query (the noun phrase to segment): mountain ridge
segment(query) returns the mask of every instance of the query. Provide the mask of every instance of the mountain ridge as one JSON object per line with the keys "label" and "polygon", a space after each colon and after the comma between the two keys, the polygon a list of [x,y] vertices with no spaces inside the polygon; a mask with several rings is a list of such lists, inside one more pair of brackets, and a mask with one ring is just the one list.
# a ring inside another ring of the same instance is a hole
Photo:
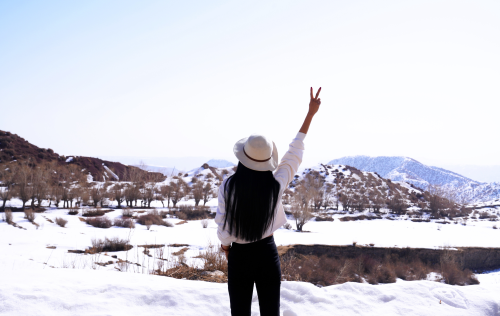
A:
{"label": "mountain ridge", "polygon": [[458,196],[473,202],[480,201],[492,200],[500,197],[500,183],[486,183],[474,180],[449,170],[434,166],[425,165],[410,157],[400,156],[370,156],[361,155],[357,156],[347,156],[331,160],[328,164],[339,164],[348,165],[364,171],[375,172],[385,178],[395,181],[407,182],[423,189],[427,189],[429,185],[437,185],[452,188]]}

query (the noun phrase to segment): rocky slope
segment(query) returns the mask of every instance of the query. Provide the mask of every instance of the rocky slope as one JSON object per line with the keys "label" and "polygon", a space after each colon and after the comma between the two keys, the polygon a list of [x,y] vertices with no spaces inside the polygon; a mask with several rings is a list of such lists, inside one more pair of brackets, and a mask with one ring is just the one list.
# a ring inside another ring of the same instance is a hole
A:
{"label": "rocky slope", "polygon": [[[10,132],[0,130],[0,164],[15,161],[25,161],[29,160],[36,165],[43,162],[54,162],[62,165],[67,164],[73,164],[79,166],[92,176],[93,180],[99,181],[108,180],[127,180],[129,174],[134,173],[145,173],[147,172],[132,166],[128,166],[118,162],[113,162],[91,157],[77,156],[62,156],[56,153],[51,149],[41,148],[29,142],[23,138]],[[161,173],[147,173],[153,175],[157,181],[161,181],[166,178]]]}

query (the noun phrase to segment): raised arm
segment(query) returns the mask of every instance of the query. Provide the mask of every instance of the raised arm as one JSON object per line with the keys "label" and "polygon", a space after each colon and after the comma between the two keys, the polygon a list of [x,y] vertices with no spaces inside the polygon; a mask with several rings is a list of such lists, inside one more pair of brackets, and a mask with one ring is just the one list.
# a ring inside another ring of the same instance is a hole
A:
{"label": "raised arm", "polygon": [[281,190],[285,189],[293,178],[301,163],[304,149],[303,141],[311,123],[312,119],[318,110],[321,103],[320,99],[318,98],[321,88],[317,92],[315,97],[313,97],[313,91],[311,87],[311,100],[309,106],[309,110],[302,126],[298,133],[290,145],[288,150],[283,157],[277,169],[274,174],[274,176],[281,186]]}
{"label": "raised arm", "polygon": [[309,127],[311,123],[312,119],[319,109],[319,108],[321,104],[321,100],[319,96],[321,90],[321,86],[318,90],[315,97],[313,95],[313,89],[311,86],[310,91],[310,96],[311,98],[309,106],[309,110],[304,121],[302,126],[299,132],[306,134],[307,134]]}

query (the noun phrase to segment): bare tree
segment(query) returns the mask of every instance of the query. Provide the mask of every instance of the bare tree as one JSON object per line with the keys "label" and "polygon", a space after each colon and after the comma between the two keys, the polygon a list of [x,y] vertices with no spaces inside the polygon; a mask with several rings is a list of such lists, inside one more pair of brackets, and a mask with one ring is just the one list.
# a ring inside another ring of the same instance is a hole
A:
{"label": "bare tree", "polygon": [[118,208],[121,208],[121,203],[123,203],[125,199],[124,189],[122,184],[118,183],[116,183],[113,187],[111,191],[112,195],[117,202],[118,204]]}
{"label": "bare tree", "polygon": [[155,198],[155,192],[156,188],[154,183],[149,183],[147,184],[146,184],[143,190],[143,199],[148,208],[151,207],[151,203]]}
{"label": "bare tree", "polygon": [[292,202],[291,207],[291,212],[295,220],[297,230],[301,232],[303,231],[303,227],[313,216],[310,209],[310,200],[304,201],[304,197],[307,199],[311,197],[305,196],[300,196],[300,194],[296,194]]}
{"label": "bare tree", "polygon": [[105,196],[105,192],[104,191],[99,185],[96,185],[90,189],[90,193],[91,199],[93,202],[94,207],[97,207],[99,203],[102,205],[103,200]]}
{"label": "bare tree", "polygon": [[[160,193],[163,199],[166,199],[168,203],[168,208],[170,208],[170,202],[172,195],[172,187],[169,185],[162,185],[160,189]],[[163,206],[163,202],[162,200],[162,204]]]}
{"label": "bare tree", "polygon": [[12,164],[11,163],[10,168],[6,168],[6,165],[0,166],[0,179],[2,182],[4,188],[0,187],[0,198],[2,201],[2,209],[5,209],[6,202],[12,198],[14,194],[14,189],[16,173],[16,165]]}
{"label": "bare tree", "polygon": [[446,216],[450,216],[457,212],[458,206],[453,200],[454,196],[454,192],[451,188],[437,185],[429,185],[425,194],[429,203],[429,207],[431,214],[435,217]]}
{"label": "bare tree", "polygon": [[200,181],[199,181],[195,183],[194,183],[191,192],[192,190],[192,196],[195,201],[195,206],[198,206],[201,199],[202,201],[204,194],[204,183]]}
{"label": "bare tree", "polygon": [[354,179],[350,177],[341,181],[341,189],[339,195],[339,201],[342,205],[344,211],[349,211],[355,201],[355,193],[356,195]]}
{"label": "bare tree", "polygon": [[25,208],[25,204],[32,197],[31,190],[31,182],[33,174],[32,170],[27,163],[21,163],[18,167],[18,171],[16,175],[16,192],[19,197],[23,203],[23,209]]}
{"label": "bare tree", "polygon": [[211,185],[208,183],[206,183],[202,190],[203,194],[203,200],[204,204],[203,205],[205,206],[207,202],[211,200],[214,196],[215,193],[214,192]]}
{"label": "bare tree", "polygon": [[311,171],[305,175],[303,179],[300,181],[299,186],[306,190],[315,209],[318,209],[323,205],[325,192],[323,187],[325,182],[325,177],[317,171]]}
{"label": "bare tree", "polygon": [[395,214],[401,215],[405,213],[408,207],[408,206],[403,198],[399,193],[400,192],[396,192],[396,193],[392,195],[392,197],[387,200],[387,207]]}
{"label": "bare tree", "polygon": [[182,180],[179,179],[175,181],[172,181],[170,185],[171,187],[171,198],[173,205],[173,207],[176,207],[176,204],[185,196],[184,185],[182,184]]}
{"label": "bare tree", "polygon": [[43,200],[47,199],[49,189],[49,185],[47,181],[49,177],[49,166],[45,164],[41,164],[34,169],[34,174],[32,186],[33,186],[33,195],[36,199],[39,208],[41,205]]}

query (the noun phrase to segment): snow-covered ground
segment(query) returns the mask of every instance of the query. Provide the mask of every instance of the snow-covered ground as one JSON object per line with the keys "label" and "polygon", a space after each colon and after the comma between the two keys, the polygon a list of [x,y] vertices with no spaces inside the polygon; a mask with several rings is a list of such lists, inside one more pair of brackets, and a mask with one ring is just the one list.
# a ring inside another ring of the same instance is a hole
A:
{"label": "snow-covered ground", "polygon": [[[197,281],[181,280],[158,276],[105,271],[62,269],[20,269],[15,267],[7,271],[3,267],[0,285],[0,315],[66,315],[70,316],[85,315],[205,315],[230,315],[227,284],[212,283]],[[308,283],[296,282],[282,282],[281,299],[281,311],[283,316],[308,315],[449,315],[500,316],[500,272],[479,276],[480,285],[463,287],[451,286],[429,281],[405,281],[399,280],[394,284],[374,285],[355,283],[348,283],[320,288]],[[259,315],[257,297],[255,291],[252,303],[252,315]]]}
{"label": "snow-covered ground", "polygon": [[[152,257],[146,256],[138,245],[151,244],[165,244],[167,255],[186,247],[167,247],[171,244],[187,244],[186,261],[191,265],[201,264],[201,259],[194,258],[211,243],[217,245],[216,224],[211,219],[207,228],[203,228],[200,221],[192,221],[172,227],[152,226],[150,230],[138,223],[134,229],[114,227],[107,229],[94,228],[81,221],[78,216],[67,215],[68,210],[51,208],[36,216],[38,227],[24,219],[24,213],[13,212],[13,219],[22,229],[0,221],[0,315],[129,315],[135,313],[161,313],[171,315],[229,315],[227,285],[196,281],[180,280],[147,274],[156,267],[155,251],[151,248]],[[350,283],[319,288],[309,283],[282,282],[282,315],[303,315],[308,312],[317,315],[500,315],[500,271],[491,273],[478,275],[481,284],[463,287],[452,286],[430,281],[398,281],[394,284],[375,285]],[[418,223],[403,219],[391,220],[386,219],[342,222],[338,220],[339,215],[334,215],[334,222],[309,222],[303,228],[309,232],[301,233],[281,228],[274,234],[277,245],[300,244],[319,244],[346,245],[356,242],[360,245],[373,243],[377,247],[416,247],[439,248],[445,246],[457,247],[462,246],[500,247],[500,229],[491,229],[496,222],[469,219],[466,226],[459,224]],[[130,251],[96,255],[69,254],[67,250],[84,250],[91,246],[92,238],[117,237],[129,240],[134,247]],[[129,273],[116,271],[121,268],[119,259],[141,264],[129,267]],[[52,222],[57,216],[69,221],[64,229]],[[105,215],[111,219],[121,216],[121,210],[113,210]],[[255,296],[253,306],[254,315],[258,315],[258,303]],[[113,263],[103,267],[95,263],[109,261]],[[170,222],[177,224],[181,220],[171,217]],[[217,201],[213,200],[208,203],[214,208]],[[170,260],[179,260],[174,255]],[[288,221],[295,227],[294,220]]]}

